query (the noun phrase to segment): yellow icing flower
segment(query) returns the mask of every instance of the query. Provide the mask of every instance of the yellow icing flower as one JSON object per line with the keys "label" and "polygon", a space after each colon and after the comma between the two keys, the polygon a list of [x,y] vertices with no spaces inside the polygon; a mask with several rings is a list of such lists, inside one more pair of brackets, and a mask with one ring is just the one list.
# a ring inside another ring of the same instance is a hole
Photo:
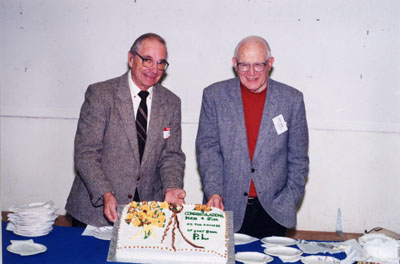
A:
{"label": "yellow icing flower", "polygon": [[137,218],[136,217],[133,221],[133,225],[136,227],[138,227],[140,224],[140,220]]}
{"label": "yellow icing flower", "polygon": [[141,211],[137,212],[137,214],[139,219],[144,219],[145,215],[143,212],[144,211]]}
{"label": "yellow icing flower", "polygon": [[160,207],[163,209],[167,209],[169,206],[168,202],[167,202],[163,201],[165,202],[160,203]]}
{"label": "yellow icing flower", "polygon": [[142,210],[147,213],[148,212],[150,211],[150,207],[147,203],[145,206],[144,204]]}
{"label": "yellow icing flower", "polygon": [[151,219],[151,225],[156,226],[158,224],[158,220],[156,218],[152,218],[154,219]]}
{"label": "yellow icing flower", "polygon": [[125,220],[127,224],[131,224],[135,227],[142,227],[142,231],[136,235],[141,237],[143,234],[145,239],[151,236],[155,236],[153,229],[155,227],[161,228],[164,227],[166,220],[166,216],[162,209],[167,209],[170,205],[166,202],[158,203],[160,202],[151,201],[153,202],[143,202],[141,203],[131,202]]}
{"label": "yellow icing flower", "polygon": [[210,207],[206,205],[201,205],[201,210],[206,211],[210,211]]}
{"label": "yellow icing flower", "polygon": [[154,218],[155,213],[152,209],[151,211],[148,211],[147,214],[148,218]]}
{"label": "yellow icing flower", "polygon": [[126,217],[126,219],[133,219],[134,218],[134,214],[128,213]]}

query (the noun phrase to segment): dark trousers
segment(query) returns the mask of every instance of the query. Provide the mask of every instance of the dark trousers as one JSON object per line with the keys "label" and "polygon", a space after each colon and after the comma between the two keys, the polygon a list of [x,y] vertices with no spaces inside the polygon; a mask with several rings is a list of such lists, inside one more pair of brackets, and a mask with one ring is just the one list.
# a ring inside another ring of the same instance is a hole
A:
{"label": "dark trousers", "polygon": [[134,196],[133,201],[140,202],[140,198],[139,195],[138,190],[136,187]]}
{"label": "dark trousers", "polygon": [[271,236],[285,236],[286,234],[287,228],[281,225],[271,218],[268,214],[263,208],[257,198],[249,198],[246,209],[244,220],[241,229],[237,232],[260,238]]}
{"label": "dark trousers", "polygon": [[86,228],[87,225],[85,223],[81,222],[73,217],[72,218],[72,227],[77,227]]}

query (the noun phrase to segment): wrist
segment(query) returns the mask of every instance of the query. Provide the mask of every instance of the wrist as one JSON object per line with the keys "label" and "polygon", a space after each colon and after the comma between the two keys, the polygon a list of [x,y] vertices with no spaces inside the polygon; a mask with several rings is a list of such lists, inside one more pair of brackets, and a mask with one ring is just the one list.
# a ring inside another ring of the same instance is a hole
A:
{"label": "wrist", "polygon": [[104,193],[102,197],[104,198],[102,199],[106,199],[111,197],[115,197],[114,193],[110,191],[111,192],[108,192]]}

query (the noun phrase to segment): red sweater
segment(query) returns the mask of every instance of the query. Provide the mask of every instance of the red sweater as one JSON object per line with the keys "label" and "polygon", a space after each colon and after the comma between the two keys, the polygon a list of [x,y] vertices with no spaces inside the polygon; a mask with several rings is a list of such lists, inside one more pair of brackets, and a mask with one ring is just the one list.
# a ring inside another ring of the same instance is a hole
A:
{"label": "red sweater", "polygon": [[[252,161],[257,141],[258,134],[263,112],[266,97],[267,89],[264,90],[260,93],[253,93],[251,92],[241,84],[241,92],[243,104],[244,112],[244,116],[246,129],[248,148],[251,161]],[[249,197],[254,197],[258,196],[252,179],[249,192]]]}

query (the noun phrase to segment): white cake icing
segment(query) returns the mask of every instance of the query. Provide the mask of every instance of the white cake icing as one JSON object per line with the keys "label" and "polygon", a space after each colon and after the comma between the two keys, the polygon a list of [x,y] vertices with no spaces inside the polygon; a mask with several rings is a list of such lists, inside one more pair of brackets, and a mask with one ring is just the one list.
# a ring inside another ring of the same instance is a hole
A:
{"label": "white cake icing", "polygon": [[115,257],[117,261],[126,262],[151,263],[227,263],[228,255],[227,247],[228,241],[227,224],[227,220],[225,212],[216,208],[201,205],[187,204],[179,205],[169,204],[165,202],[132,202],[124,207],[120,216]]}

